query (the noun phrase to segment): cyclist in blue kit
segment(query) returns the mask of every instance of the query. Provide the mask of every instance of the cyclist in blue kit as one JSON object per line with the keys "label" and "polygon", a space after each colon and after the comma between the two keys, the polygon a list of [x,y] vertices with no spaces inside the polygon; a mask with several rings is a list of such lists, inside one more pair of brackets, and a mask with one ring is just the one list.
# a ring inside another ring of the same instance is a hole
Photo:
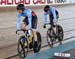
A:
{"label": "cyclist in blue kit", "polygon": [[55,8],[48,5],[47,4],[44,8],[44,24],[43,28],[46,28],[47,19],[47,15],[49,15],[49,19],[52,26],[53,27],[55,27],[57,23],[57,18],[58,20],[59,16],[58,12]]}
{"label": "cyclist in blue kit", "polygon": [[[36,32],[37,26],[37,16],[34,11],[33,11],[30,9],[25,8],[23,4],[19,4],[17,7],[17,11],[19,12],[17,15],[17,20],[16,29],[17,27],[16,34],[18,30],[31,30],[32,34],[33,34],[35,43],[34,42],[34,47],[37,48],[37,36]],[[21,16],[24,17],[25,17],[23,21],[21,23]]]}

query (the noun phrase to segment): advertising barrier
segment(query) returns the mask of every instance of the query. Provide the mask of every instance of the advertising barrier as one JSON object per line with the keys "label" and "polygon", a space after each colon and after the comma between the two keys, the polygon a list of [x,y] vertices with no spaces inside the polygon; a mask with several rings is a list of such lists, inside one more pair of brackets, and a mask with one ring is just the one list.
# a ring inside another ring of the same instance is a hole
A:
{"label": "advertising barrier", "polygon": [[16,6],[16,5],[21,3],[27,6],[32,5],[40,5],[49,4],[53,3],[53,0],[0,0],[0,6]]}
{"label": "advertising barrier", "polygon": [[16,5],[21,3],[25,5],[26,6],[32,6],[33,4],[33,6],[37,5],[41,5],[52,4],[60,4],[64,3],[62,4],[69,3],[75,3],[75,0],[0,0],[0,7],[3,6],[1,7],[6,6],[16,6]]}

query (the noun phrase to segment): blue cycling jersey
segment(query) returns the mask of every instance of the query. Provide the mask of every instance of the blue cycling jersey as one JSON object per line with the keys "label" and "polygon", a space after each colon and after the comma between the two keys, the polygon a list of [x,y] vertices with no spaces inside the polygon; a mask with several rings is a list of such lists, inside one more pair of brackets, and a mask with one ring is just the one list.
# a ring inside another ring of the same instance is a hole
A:
{"label": "blue cycling jersey", "polygon": [[22,14],[18,13],[17,16],[17,22],[16,26],[17,30],[20,30],[21,18],[21,16],[26,17],[27,15],[29,23],[28,28],[29,30],[31,28],[32,24],[32,16],[31,12],[33,12],[29,9],[25,9]]}
{"label": "blue cycling jersey", "polygon": [[[57,20],[56,16],[56,12],[54,11],[56,11],[54,7],[50,7],[49,11],[50,15],[53,15],[53,19],[54,17],[53,21],[56,25]],[[48,23],[47,22],[47,17],[48,13],[44,12],[44,24]]]}

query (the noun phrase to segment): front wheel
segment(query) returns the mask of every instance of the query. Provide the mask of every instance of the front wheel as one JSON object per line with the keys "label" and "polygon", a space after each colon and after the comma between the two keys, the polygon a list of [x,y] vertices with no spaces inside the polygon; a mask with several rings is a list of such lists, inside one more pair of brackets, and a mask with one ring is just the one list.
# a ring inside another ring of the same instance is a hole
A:
{"label": "front wheel", "polygon": [[17,48],[18,54],[20,58],[25,58],[27,56],[28,50],[28,43],[25,37],[26,36],[21,36],[19,39]]}
{"label": "front wheel", "polygon": [[55,36],[55,34],[52,28],[49,28],[47,31],[47,41],[48,45],[52,48],[54,44]]}
{"label": "front wheel", "polygon": [[41,35],[38,31],[37,33],[37,37],[38,47],[37,48],[33,47],[33,49],[34,53],[39,52],[41,48],[41,40],[42,42],[41,37]]}

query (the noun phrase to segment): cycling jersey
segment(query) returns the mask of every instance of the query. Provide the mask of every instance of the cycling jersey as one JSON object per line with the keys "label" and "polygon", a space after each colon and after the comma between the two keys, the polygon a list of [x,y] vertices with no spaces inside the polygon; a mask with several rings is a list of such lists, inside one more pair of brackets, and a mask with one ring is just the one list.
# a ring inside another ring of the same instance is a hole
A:
{"label": "cycling jersey", "polygon": [[29,9],[25,9],[21,15],[20,12],[17,16],[17,22],[16,27],[17,25],[17,30],[21,29],[20,28],[21,20],[21,16],[26,17],[28,17],[28,23],[29,21],[28,29],[30,29],[32,25],[32,21],[31,23],[32,19],[32,11]]}
{"label": "cycling jersey", "polygon": [[[52,16],[53,16],[53,19],[50,20],[53,20],[53,22],[56,26],[57,19],[56,15],[56,11],[54,7],[50,7],[49,12],[49,17]],[[47,22],[47,17],[48,13],[46,12],[44,12],[44,24],[48,23]]]}

